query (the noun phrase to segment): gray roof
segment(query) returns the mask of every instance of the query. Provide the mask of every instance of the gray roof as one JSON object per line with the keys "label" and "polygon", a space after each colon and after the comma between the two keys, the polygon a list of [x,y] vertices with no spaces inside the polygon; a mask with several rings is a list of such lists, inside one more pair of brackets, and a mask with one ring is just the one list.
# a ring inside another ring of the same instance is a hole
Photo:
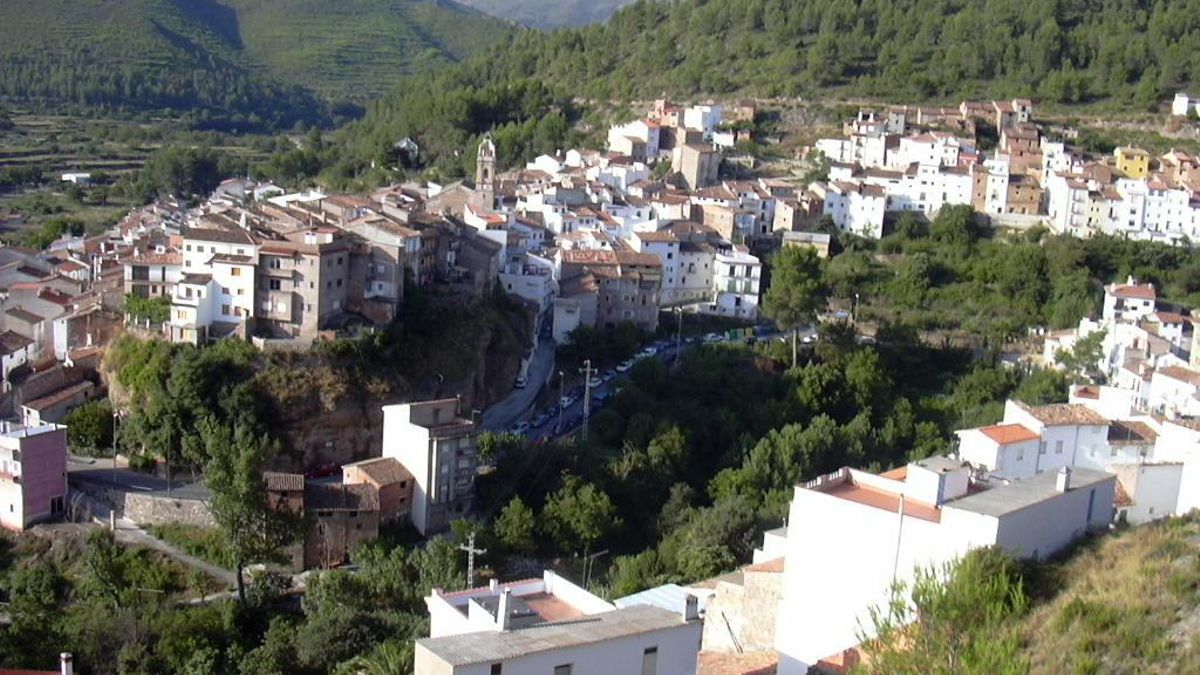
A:
{"label": "gray roof", "polygon": [[[1056,489],[1057,471],[1048,471],[1023,480],[1014,481],[1010,484],[997,486],[972,495],[953,500],[943,504],[943,509],[959,509],[994,516],[1002,516],[1051,499],[1060,494]],[[1073,468],[1070,483],[1070,491],[1083,489],[1110,480],[1115,480],[1114,474],[1089,469]]]}
{"label": "gray roof", "polygon": [[688,591],[677,584],[666,584],[613,600],[613,604],[620,608],[647,605],[678,612],[684,605]]}
{"label": "gray roof", "polygon": [[243,244],[252,245],[254,241],[250,234],[244,230],[236,229],[225,229],[185,227],[180,229],[183,239],[232,244]]}
{"label": "gray roof", "polygon": [[541,652],[578,647],[687,625],[680,613],[648,605],[639,605],[583,617],[579,619],[539,625],[524,629],[496,632],[479,632],[417,640],[417,645],[426,649],[443,661],[454,666],[460,666],[509,660]]}

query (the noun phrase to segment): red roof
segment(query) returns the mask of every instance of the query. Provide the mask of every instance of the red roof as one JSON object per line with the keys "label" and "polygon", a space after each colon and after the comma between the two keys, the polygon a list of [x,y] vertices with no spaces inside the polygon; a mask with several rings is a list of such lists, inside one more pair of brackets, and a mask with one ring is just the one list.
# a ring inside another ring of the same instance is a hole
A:
{"label": "red roof", "polygon": [[999,444],[1004,445],[1035,440],[1037,440],[1041,437],[1035,432],[1020,424],[999,424],[979,428],[978,430],[991,439]]}
{"label": "red roof", "polygon": [[1126,284],[1115,286],[1112,290],[1113,295],[1118,297],[1125,298],[1152,300],[1156,299],[1156,293],[1152,284],[1136,284],[1130,285]]}

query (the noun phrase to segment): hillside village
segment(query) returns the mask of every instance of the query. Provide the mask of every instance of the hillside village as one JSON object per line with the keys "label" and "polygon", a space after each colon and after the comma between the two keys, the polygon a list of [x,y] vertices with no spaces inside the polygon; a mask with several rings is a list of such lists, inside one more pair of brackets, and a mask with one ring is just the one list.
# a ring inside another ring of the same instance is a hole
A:
{"label": "hillside village", "polygon": [[[752,101],[684,106],[660,99],[632,121],[609,128],[605,151],[572,149],[515,168],[501,167],[491,138],[478,143],[474,178],[448,183],[408,182],[362,194],[290,193],[272,183],[230,177],[197,206],[162,200],[134,210],[103,235],[56,240],[46,251],[0,248],[0,275],[5,423],[0,484],[11,506],[2,523],[15,531],[67,515],[75,484],[64,422],[71,409],[104,395],[100,356],[119,333],[201,347],[228,340],[249,342],[262,353],[305,352],[317,344],[368,335],[396,321],[408,297],[435,296],[442,311],[503,294],[526,309],[533,337],[513,389],[550,387],[553,361],[536,380],[530,369],[546,341],[565,348],[583,328],[606,332],[631,323],[649,337],[676,314],[764,325],[771,255],[795,247],[828,259],[841,235],[880,239],[905,212],[931,219],[945,206],[970,205],[997,229],[1047,228],[1074,237],[1106,235],[1186,246],[1200,225],[1198,164],[1182,151],[1155,158],[1138,148],[1118,147],[1111,158],[1088,157],[1039,127],[1032,102],[1019,99],[940,108],[898,107],[861,112],[845,125],[845,138],[820,139],[806,155],[811,163],[828,162],[828,176],[805,185],[799,178],[734,177],[722,159],[750,137],[758,106]],[[1200,338],[1185,308],[1159,304],[1154,286],[1132,279],[1106,286],[1102,313],[1071,330],[1048,333],[1042,354],[1025,355],[1030,363],[1085,370],[1062,403],[1039,405],[1009,399],[998,424],[960,429],[952,451],[877,472],[850,465],[796,486],[783,526],[765,532],[751,563],[716,578],[607,598],[549,568],[523,580],[476,586],[473,568],[466,589],[421,589],[430,619],[428,637],[415,641],[414,673],[766,673],[843,672],[863,660],[871,609],[886,601],[894,582],[913,583],[917,569],[951,562],[971,550],[996,545],[1021,558],[1047,560],[1091,534],[1187,513],[1200,505]],[[491,469],[479,451],[483,431],[529,434],[532,403],[491,429],[472,400],[436,397],[383,405],[378,455],[320,471],[263,473],[263,488],[272,509],[312,515],[308,529],[287,549],[288,572],[339,567],[397,522],[433,537],[476,510],[476,478]],[[134,526],[174,520],[211,525],[203,499],[169,493],[168,499],[83,490]],[[561,423],[575,401],[562,394],[550,442],[586,429],[592,390],[607,385],[615,373],[593,373],[586,365],[582,418]],[[644,360],[672,344],[662,340],[641,352]],[[993,152],[983,151],[987,134],[999,136]],[[812,546],[840,542],[814,557]]]}

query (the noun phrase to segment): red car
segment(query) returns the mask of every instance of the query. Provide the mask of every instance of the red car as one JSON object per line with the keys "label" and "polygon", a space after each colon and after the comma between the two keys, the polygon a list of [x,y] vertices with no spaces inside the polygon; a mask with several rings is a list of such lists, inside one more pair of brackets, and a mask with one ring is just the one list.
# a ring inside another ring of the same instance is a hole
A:
{"label": "red car", "polygon": [[334,462],[325,462],[316,465],[306,470],[304,474],[306,478],[321,478],[335,475],[340,472],[340,465]]}

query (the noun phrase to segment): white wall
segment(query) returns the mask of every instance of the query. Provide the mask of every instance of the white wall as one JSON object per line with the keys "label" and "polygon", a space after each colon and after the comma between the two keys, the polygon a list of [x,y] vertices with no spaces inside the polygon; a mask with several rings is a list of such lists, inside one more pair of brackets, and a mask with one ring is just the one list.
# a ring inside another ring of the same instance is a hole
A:
{"label": "white wall", "polygon": [[[1058,497],[1006,514],[999,519],[996,543],[1018,556],[1043,558],[1062,549],[1089,530],[1100,530],[1106,528],[1113,518],[1113,504],[1115,496],[1115,476],[1110,479],[1088,486],[1070,490]],[[1089,500],[1092,504],[1090,521],[1087,516]],[[954,509],[948,506],[946,513]]]}
{"label": "white wall", "polygon": [[860,643],[859,629],[870,629],[869,609],[887,601],[893,580],[910,582],[915,568],[946,562],[966,552],[971,545],[989,544],[987,528],[980,529],[980,519],[966,516],[950,527],[912,517],[904,517],[902,533],[899,514],[798,487],[792,503],[788,523],[788,538],[782,595],[776,627],[776,645],[780,655],[779,675],[804,674],[808,665]]}
{"label": "white wall", "polygon": [[1173,515],[1179,498],[1179,492],[1184,465],[1179,463],[1167,464],[1135,464],[1113,465],[1111,468],[1133,502],[1133,506],[1118,508],[1128,523],[1137,524]]}
{"label": "white wall", "polygon": [[[653,632],[571,648],[537,652],[503,662],[503,675],[553,675],[555,666],[572,664],[572,675],[637,675],[642,672],[644,649],[657,647],[657,675],[695,675],[703,623],[697,621]],[[416,648],[414,675],[439,675],[452,673],[456,675],[491,675],[491,662],[449,668],[418,641]]]}
{"label": "white wall", "polygon": [[427,429],[409,422],[410,416],[408,404],[383,406],[384,423],[383,428],[382,457],[395,457],[414,477],[411,516],[414,524],[423,535],[427,528],[427,516],[433,471],[429,434]]}

